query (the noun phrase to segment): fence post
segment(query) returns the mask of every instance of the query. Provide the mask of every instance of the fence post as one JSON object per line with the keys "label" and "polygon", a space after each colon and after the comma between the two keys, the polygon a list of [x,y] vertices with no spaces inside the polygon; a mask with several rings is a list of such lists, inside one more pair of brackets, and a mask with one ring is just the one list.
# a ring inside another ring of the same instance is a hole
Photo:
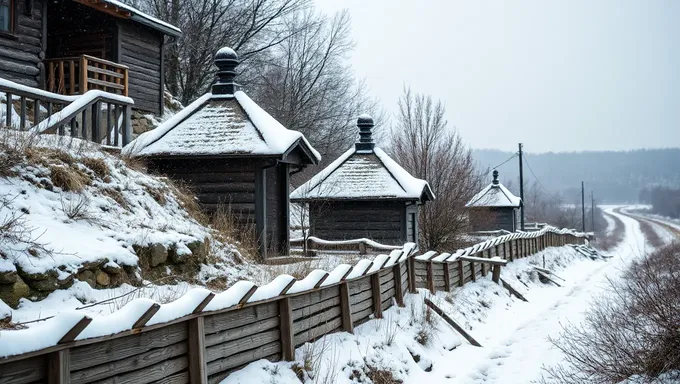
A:
{"label": "fence post", "polygon": [[450,277],[449,264],[445,262],[443,263],[444,273],[444,278],[445,290],[446,292],[450,292],[451,290]]}
{"label": "fence post", "polygon": [[378,318],[382,318],[382,310],[381,306],[382,302],[381,298],[380,275],[380,270],[374,272],[370,279],[372,288],[372,298],[374,310],[374,317],[380,319]]}
{"label": "fence post", "polygon": [[457,262],[458,262],[459,281],[459,286],[463,286],[464,284],[464,278],[463,261],[459,259]]}
{"label": "fence post", "polygon": [[47,358],[47,384],[65,384],[70,383],[70,350],[67,349],[62,350],[50,353]]}
{"label": "fence post", "polygon": [[280,332],[282,355],[282,359],[285,361],[293,361],[295,357],[295,350],[293,328],[292,306],[289,297],[285,297],[279,301],[280,327]]}
{"label": "fence post", "polygon": [[492,276],[492,281],[499,284],[501,267],[500,265],[493,265]]}
{"label": "fence post", "polygon": [[123,118],[122,147],[126,146],[132,139],[132,134],[131,117],[132,113],[130,105],[125,105],[123,111]]}
{"label": "fence post", "polygon": [[342,282],[339,287],[340,291],[340,300],[341,308],[342,324],[343,330],[350,333],[353,333],[353,322],[352,318],[350,296],[349,291],[349,287],[347,282]]}
{"label": "fence post", "polygon": [[476,281],[476,273],[475,269],[474,262],[470,261],[469,262],[471,273],[471,279],[472,281]]}
{"label": "fence post", "polygon": [[407,274],[408,278],[409,292],[412,293],[416,293],[415,264],[415,258],[413,257],[408,257],[407,260],[408,269]]}
{"label": "fence post", "polygon": [[430,261],[426,261],[426,286],[428,290],[432,293],[435,293],[434,284],[434,279],[432,267],[432,262]]}
{"label": "fence post", "polygon": [[393,273],[395,284],[395,299],[398,306],[402,307],[404,306],[403,297],[402,285],[403,281],[402,280],[401,265],[398,261],[393,268]]}
{"label": "fence post", "polygon": [[205,341],[204,318],[203,316],[199,316],[188,321],[188,347],[189,369],[190,383],[204,384],[207,383],[207,367],[205,359]]}

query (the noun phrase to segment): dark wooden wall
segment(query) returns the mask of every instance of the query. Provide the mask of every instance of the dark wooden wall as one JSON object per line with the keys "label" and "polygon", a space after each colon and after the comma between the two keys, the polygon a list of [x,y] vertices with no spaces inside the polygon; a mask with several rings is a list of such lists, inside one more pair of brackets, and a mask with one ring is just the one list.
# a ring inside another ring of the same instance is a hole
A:
{"label": "dark wooden wall", "polygon": [[49,2],[47,20],[47,58],[55,58],[74,57],[84,54],[107,60],[115,61],[115,43],[116,23],[113,17],[94,10],[88,7],[72,1]]}
{"label": "dark wooden wall", "polygon": [[345,240],[363,238],[368,238],[383,244],[392,245],[404,244],[406,240],[406,206],[404,201],[344,201],[340,202],[310,202],[310,221],[311,235],[327,240]]}
{"label": "dark wooden wall", "polygon": [[30,16],[24,14],[24,0],[15,0],[16,12],[14,35],[0,34],[0,77],[32,87],[41,86],[42,78],[41,72],[43,67],[42,62],[44,55],[45,43],[43,37],[43,12],[44,0],[34,0],[32,12]]}
{"label": "dark wooden wall", "polygon": [[129,96],[135,100],[135,108],[158,114],[162,113],[163,82],[162,71],[162,47],[164,39],[161,33],[128,21],[120,21],[119,26],[118,36],[119,62],[129,67]]}
{"label": "dark wooden wall", "polygon": [[474,231],[505,230],[513,232],[516,230],[516,209],[508,207],[509,208],[477,208],[470,210],[470,221]]}
{"label": "dark wooden wall", "polygon": [[[241,227],[252,229],[256,227],[256,186],[255,179],[257,170],[266,166],[265,160],[249,159],[150,159],[148,163],[150,171],[162,174],[186,184],[196,195],[205,212],[212,214],[220,208],[228,210],[235,215]],[[266,223],[265,230],[267,242],[267,248],[277,255],[287,254],[289,243],[289,206],[288,202],[289,190],[288,165],[280,164],[265,169],[265,177]]]}

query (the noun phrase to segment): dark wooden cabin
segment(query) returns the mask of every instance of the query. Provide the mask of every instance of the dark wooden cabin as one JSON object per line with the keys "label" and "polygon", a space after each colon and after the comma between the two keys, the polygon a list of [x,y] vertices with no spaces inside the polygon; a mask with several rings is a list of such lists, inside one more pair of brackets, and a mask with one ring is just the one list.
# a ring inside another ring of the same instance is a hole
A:
{"label": "dark wooden cabin", "polygon": [[243,226],[255,226],[261,255],[266,257],[268,251],[278,254],[287,254],[289,250],[289,175],[309,164],[316,164],[321,158],[301,133],[288,130],[251,100],[234,81],[238,59],[234,51],[225,47],[216,54],[215,63],[218,68],[218,79],[211,92],[198,99],[154,130],[144,134],[124,148],[123,152],[145,160],[150,170],[185,182],[194,189],[203,208],[210,213],[223,209],[232,212]]}
{"label": "dark wooden cabin", "polygon": [[0,0],[0,77],[25,85],[67,95],[81,94],[90,89],[98,89],[131,97],[135,102],[134,109],[159,114],[163,111],[164,73],[164,51],[167,44],[173,42],[182,33],[178,28],[149,16],[136,9],[114,0]]}
{"label": "dark wooden cabin", "polygon": [[291,201],[308,205],[310,235],[327,240],[345,240],[366,238],[388,245],[402,245],[406,242],[418,243],[419,233],[418,222],[419,206],[435,197],[426,181],[415,178],[411,175],[372,142],[373,119],[368,116],[360,116],[358,122],[360,139],[354,146],[318,174],[291,193]]}
{"label": "dark wooden cabin", "polygon": [[520,210],[523,206],[521,199],[513,194],[504,186],[498,180],[498,170],[493,170],[493,182],[486,187],[472,198],[466,205],[469,210],[469,217],[471,226],[473,231],[483,231],[506,230],[512,232],[517,231],[517,220],[519,216]]}

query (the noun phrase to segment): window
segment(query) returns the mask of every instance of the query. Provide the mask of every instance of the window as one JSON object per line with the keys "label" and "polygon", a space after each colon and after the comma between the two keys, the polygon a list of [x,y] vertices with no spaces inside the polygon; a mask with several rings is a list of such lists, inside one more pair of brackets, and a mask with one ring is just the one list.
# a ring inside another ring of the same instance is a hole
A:
{"label": "window", "polygon": [[13,0],[0,0],[0,32],[13,32],[13,19],[12,21],[13,13]]}

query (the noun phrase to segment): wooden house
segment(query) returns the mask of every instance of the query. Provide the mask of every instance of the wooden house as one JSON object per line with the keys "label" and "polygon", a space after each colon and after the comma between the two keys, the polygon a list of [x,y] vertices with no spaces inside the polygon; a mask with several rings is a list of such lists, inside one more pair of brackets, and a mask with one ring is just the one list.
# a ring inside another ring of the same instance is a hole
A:
{"label": "wooden house", "polygon": [[473,231],[482,231],[505,230],[512,232],[517,231],[517,223],[521,209],[523,209],[523,202],[498,181],[498,170],[493,170],[493,182],[474,196],[466,205],[469,210],[469,217],[471,226]]}
{"label": "wooden house", "polygon": [[132,97],[135,102],[134,109],[159,114],[163,112],[164,75],[164,54],[167,44],[174,42],[181,32],[178,28],[143,13],[136,9],[115,0],[0,0],[0,77],[25,85],[67,95],[81,94],[90,89],[97,89]]}
{"label": "wooden house", "polygon": [[383,244],[394,245],[402,245],[406,242],[418,242],[418,224],[419,206],[434,199],[434,195],[426,181],[415,178],[411,175],[379,148],[374,145],[371,132],[374,125],[372,118],[366,115],[359,117],[358,123],[360,139],[356,144],[323,170],[297,189],[291,195],[291,201],[308,205],[310,235],[327,240],[344,240],[368,238]]}
{"label": "wooden house", "polygon": [[204,95],[155,129],[142,135],[123,149],[123,153],[146,160],[150,170],[186,182],[194,189],[203,208],[210,213],[222,208],[230,211],[238,217],[241,224],[245,226],[254,224],[258,238],[261,256],[266,257],[268,251],[278,254],[287,254],[289,249],[289,176],[309,164],[317,164],[321,157],[301,133],[287,129],[250,99],[234,81],[238,59],[236,53],[228,48],[223,48],[215,55],[215,63],[218,68],[218,80],[212,87],[212,92]]}

